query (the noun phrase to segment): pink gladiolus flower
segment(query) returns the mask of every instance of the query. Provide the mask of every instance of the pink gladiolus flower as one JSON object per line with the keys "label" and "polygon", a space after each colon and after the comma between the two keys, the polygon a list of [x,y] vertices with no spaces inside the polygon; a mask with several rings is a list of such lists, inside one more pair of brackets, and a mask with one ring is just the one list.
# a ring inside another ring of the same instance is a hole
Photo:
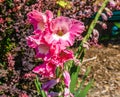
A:
{"label": "pink gladiolus flower", "polygon": [[[52,12],[48,11],[47,11],[44,13],[39,12],[35,10],[27,14],[29,22],[33,25],[34,29],[33,35],[27,37],[27,42],[29,47],[34,48],[36,53],[36,58],[42,58],[44,62],[44,63],[37,66],[33,69],[33,72],[36,73],[40,74],[42,77],[43,78],[53,79],[48,82],[43,84],[42,89],[44,89],[48,97],[52,97],[52,95],[59,95],[61,94],[51,92],[51,94],[48,92],[50,92],[49,89],[55,86],[59,81],[59,79],[55,80],[54,80],[56,77],[56,68],[59,67],[63,70],[64,70],[64,64],[65,62],[74,58],[74,55],[72,51],[66,49],[66,47],[72,46],[73,45],[76,38],[81,37],[81,35],[85,29],[85,27],[82,22],[79,21],[74,19],[69,19],[71,18],[61,16],[54,19],[53,20],[53,16]],[[64,71],[63,74],[65,86],[66,87],[64,92],[65,96],[66,97],[71,95],[69,88],[70,84],[71,81],[69,72],[68,71]]]}
{"label": "pink gladiolus flower", "polygon": [[52,20],[50,25],[50,29],[52,33],[47,33],[44,38],[45,38],[46,41],[51,44],[51,43],[56,45],[56,44],[61,46],[58,47],[62,47],[59,49],[63,49],[62,50],[66,48],[68,46],[72,46],[76,37],[76,36],[80,36],[80,35],[83,31],[84,30],[84,26],[82,22],[72,19],[65,17],[60,16],[60,17],[57,18]]}
{"label": "pink gladiolus flower", "polygon": [[63,74],[64,78],[64,82],[68,89],[69,85],[70,87],[71,78],[70,80],[70,75],[68,71],[64,71]]}
{"label": "pink gladiolus flower", "polygon": [[52,88],[58,83],[59,83],[60,79],[55,79],[57,80],[54,79],[52,80],[51,80],[47,82],[42,85],[42,89],[45,91],[47,91]]}
{"label": "pink gladiolus flower", "polygon": [[51,62],[46,62],[42,64],[40,64],[40,65],[35,67],[33,70],[34,73],[38,73],[38,74],[42,75],[43,78],[50,78],[55,77],[55,75],[56,65]]}
{"label": "pink gladiolus flower", "polygon": [[[56,66],[57,68],[59,66],[63,68],[64,61],[65,62],[69,60],[73,59],[73,52],[66,50],[65,50],[61,52],[57,55],[53,55],[51,57],[49,54],[49,58],[45,59],[45,63],[42,64],[38,66],[33,69],[33,72],[38,73],[44,77],[54,77],[55,75]],[[47,57],[46,55],[45,57]]]}
{"label": "pink gladiolus flower", "polygon": [[31,12],[30,12],[27,14],[29,22],[34,26],[34,30],[38,29],[42,31],[44,31],[48,26],[48,24],[47,23],[51,21],[53,17],[53,16],[52,12],[47,10],[45,13],[42,13],[36,10],[35,10]]}

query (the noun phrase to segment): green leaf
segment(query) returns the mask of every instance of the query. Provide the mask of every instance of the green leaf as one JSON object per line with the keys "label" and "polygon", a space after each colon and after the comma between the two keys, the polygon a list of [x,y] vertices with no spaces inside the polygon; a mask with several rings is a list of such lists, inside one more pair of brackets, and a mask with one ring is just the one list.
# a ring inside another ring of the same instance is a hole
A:
{"label": "green leaf", "polygon": [[58,78],[60,74],[60,67],[57,67],[56,72],[56,77]]}
{"label": "green leaf", "polygon": [[84,75],[81,83],[80,82],[80,86],[79,90],[81,90],[87,77],[91,70],[91,67],[88,67]]}
{"label": "green leaf", "polygon": [[72,60],[68,60],[70,61],[65,62],[64,66],[65,70],[66,70],[70,71],[74,63],[74,61]]}
{"label": "green leaf", "polygon": [[71,72],[71,78],[70,89],[71,93],[73,93],[77,83],[79,71],[80,71],[80,66],[76,66],[74,65],[71,69],[70,74]]}
{"label": "green leaf", "polygon": [[61,11],[59,10],[58,9],[57,16],[60,16],[61,15]]}
{"label": "green leaf", "polygon": [[83,49],[82,45],[80,44],[76,53],[75,52],[75,57],[78,58]]}
{"label": "green leaf", "polygon": [[114,22],[115,25],[119,28],[120,28],[120,22]]}
{"label": "green leaf", "polygon": [[45,93],[41,88],[41,84],[37,76],[36,75],[36,79],[34,81],[37,91],[40,96],[41,93],[42,97],[46,97]]}
{"label": "green leaf", "polygon": [[80,62],[82,62],[85,54],[85,50],[84,47],[82,53],[81,51]]}
{"label": "green leaf", "polygon": [[[83,91],[82,89],[83,89],[83,86],[88,75],[90,73],[91,70],[91,67],[88,67],[83,77],[82,82],[80,83],[80,86],[77,91],[75,92],[75,97],[85,97],[85,96],[80,96],[80,95]],[[87,91],[86,92],[84,91],[86,93]],[[87,86],[86,87],[87,87]],[[85,90],[85,89],[84,89]]]}
{"label": "green leaf", "polygon": [[74,96],[77,97],[86,97],[87,94],[91,87],[93,83],[93,78],[82,91],[81,91],[76,95]]}
{"label": "green leaf", "polygon": [[41,85],[39,81],[37,75],[36,78],[34,81],[38,94],[42,93],[40,92],[41,86]]}

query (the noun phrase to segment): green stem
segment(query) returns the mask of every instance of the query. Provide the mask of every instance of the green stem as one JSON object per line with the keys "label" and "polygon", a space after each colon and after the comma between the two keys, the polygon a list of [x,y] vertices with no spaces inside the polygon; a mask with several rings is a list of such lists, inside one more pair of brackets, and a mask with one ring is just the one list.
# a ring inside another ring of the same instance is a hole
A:
{"label": "green stem", "polygon": [[61,14],[61,10],[59,9],[57,13],[58,18]]}
{"label": "green stem", "polygon": [[75,55],[76,59],[78,57],[81,50],[81,48],[83,44],[83,43],[87,42],[87,41],[89,38],[98,20],[101,14],[109,1],[110,0],[105,0],[103,3],[103,4],[97,13],[94,20],[92,22],[88,30],[88,33],[87,34],[82,41],[78,49],[78,50]]}
{"label": "green stem", "polygon": [[40,96],[41,93],[42,97],[46,97],[45,93],[41,88],[41,84],[37,76],[36,75],[36,79],[34,81],[37,91]]}
{"label": "green stem", "polygon": [[105,0],[103,3],[103,4],[96,15],[94,20],[92,22],[88,30],[88,33],[85,37],[82,42],[86,42],[89,38],[98,20],[100,16],[107,4],[109,0]]}
{"label": "green stem", "polygon": [[[87,41],[89,38],[98,20],[100,16],[107,4],[109,0],[105,0],[103,3],[103,4],[96,15],[95,18],[92,22],[88,30],[88,33],[87,34],[82,41],[78,48],[78,50],[75,54],[75,56],[78,60],[79,58],[81,62],[82,62],[81,58],[82,60],[86,49],[84,48],[83,47],[83,43],[87,42]],[[83,85],[85,79],[83,79],[83,81],[80,87],[80,90]],[[76,71],[79,72],[80,68],[80,66],[78,66]],[[75,76],[77,77],[79,73]],[[74,89],[71,89],[72,92]],[[75,81],[75,83],[76,83],[76,82]]]}

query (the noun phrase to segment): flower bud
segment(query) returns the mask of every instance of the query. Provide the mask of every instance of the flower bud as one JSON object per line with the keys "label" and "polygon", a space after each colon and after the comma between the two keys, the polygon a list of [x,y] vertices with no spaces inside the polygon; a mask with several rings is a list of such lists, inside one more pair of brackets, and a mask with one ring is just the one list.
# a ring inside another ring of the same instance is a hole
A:
{"label": "flower bud", "polygon": [[114,8],[116,6],[116,2],[112,0],[110,0],[109,3],[110,7]]}
{"label": "flower bud", "polygon": [[101,16],[103,20],[107,21],[108,19],[107,15],[105,13],[101,13]]}

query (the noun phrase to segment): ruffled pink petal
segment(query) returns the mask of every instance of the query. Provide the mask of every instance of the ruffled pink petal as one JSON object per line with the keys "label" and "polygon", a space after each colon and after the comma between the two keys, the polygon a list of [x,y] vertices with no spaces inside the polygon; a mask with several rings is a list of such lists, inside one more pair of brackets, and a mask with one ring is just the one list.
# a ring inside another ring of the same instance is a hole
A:
{"label": "ruffled pink petal", "polygon": [[61,59],[62,63],[63,63],[69,60],[72,60],[74,57],[73,51],[67,50],[63,50],[63,51],[59,53],[59,55]]}
{"label": "ruffled pink petal", "polygon": [[29,47],[34,48],[35,48],[39,45],[41,44],[41,39],[40,35],[33,35],[29,36],[25,39],[27,39],[27,43]]}
{"label": "ruffled pink petal", "polygon": [[34,30],[38,29],[42,31],[45,29],[46,21],[47,23],[47,18],[45,14],[40,12],[36,10],[33,11],[28,13],[27,16],[30,23],[34,26]]}
{"label": "ruffled pink petal", "polygon": [[33,70],[34,73],[40,73],[42,70],[43,75],[44,74],[46,69],[44,64],[42,64],[40,65],[35,67]]}
{"label": "ruffled pink petal", "polygon": [[46,14],[48,21],[49,22],[51,22],[53,18],[53,13],[51,11],[47,10],[46,10],[45,14]]}
{"label": "ruffled pink petal", "polygon": [[37,35],[36,34],[41,36],[45,33],[42,33],[42,31],[38,29],[39,30],[35,30],[34,29],[33,34]]}
{"label": "ruffled pink petal", "polygon": [[[62,35],[63,34],[67,33],[69,29],[71,23],[69,18],[67,17],[59,16],[61,17],[58,17],[52,20],[50,27],[54,34]],[[58,32],[61,31],[62,31],[62,33]]]}
{"label": "ruffled pink petal", "polygon": [[84,26],[83,22],[77,21],[79,20],[71,19],[72,25],[70,29],[70,31],[72,34],[73,35],[76,37],[80,36],[83,32],[85,30],[85,26]]}
{"label": "ruffled pink petal", "polygon": [[67,48],[63,45],[55,43],[54,42],[51,46],[50,52],[55,55],[59,54],[62,50],[66,49]]}
{"label": "ruffled pink petal", "polygon": [[50,57],[50,50],[49,52],[50,47],[49,46],[44,44],[40,44],[36,49],[35,47],[36,54],[36,58],[43,58],[44,59],[46,57]]}
{"label": "ruffled pink petal", "polygon": [[74,57],[74,55],[72,51],[68,50],[64,50],[56,54],[54,54],[50,57],[47,59],[45,60],[50,61],[55,64],[56,64],[57,67],[61,66],[59,67],[64,68],[64,64],[65,62],[73,59]]}
{"label": "ruffled pink petal", "polygon": [[50,62],[46,62],[40,65],[35,67],[33,70],[34,73],[38,73],[38,74],[42,75],[43,78],[50,78],[55,77],[56,65]]}

